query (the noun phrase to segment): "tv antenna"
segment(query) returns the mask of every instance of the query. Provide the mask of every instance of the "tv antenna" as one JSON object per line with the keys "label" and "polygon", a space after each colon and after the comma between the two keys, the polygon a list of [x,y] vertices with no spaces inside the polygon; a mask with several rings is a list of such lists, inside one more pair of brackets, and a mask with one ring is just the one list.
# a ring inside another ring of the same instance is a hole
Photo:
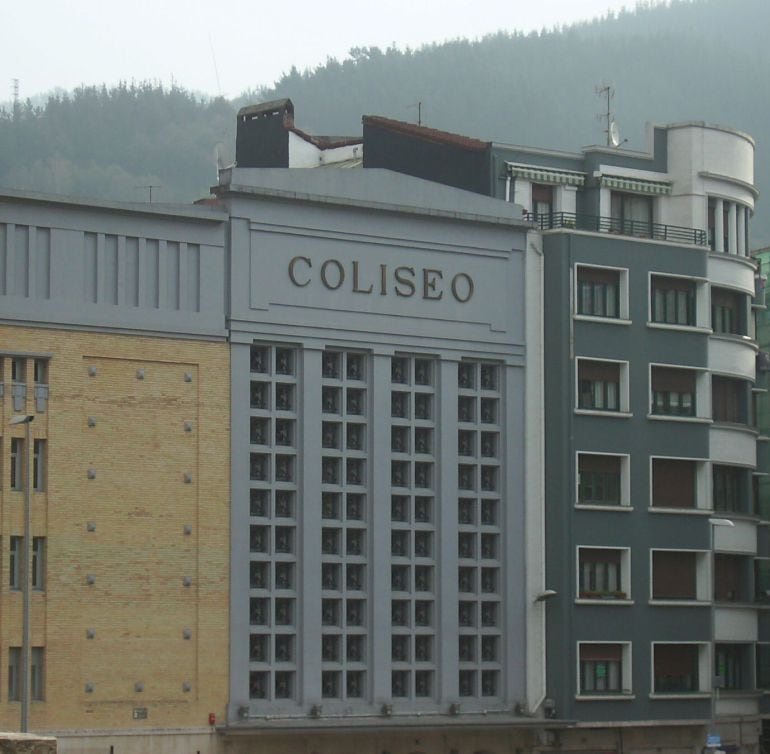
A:
{"label": "tv antenna", "polygon": [[160,188],[160,185],[153,185],[150,184],[146,185],[142,185],[134,187],[137,189],[144,189],[148,190],[149,194],[149,203],[152,204],[152,194],[154,188]]}
{"label": "tv antenna", "polygon": [[609,84],[603,84],[595,86],[595,93],[599,96],[606,98],[606,107],[605,112],[598,114],[597,118],[606,122],[605,134],[606,136],[606,145],[617,148],[628,141],[628,139],[621,140],[619,129],[612,113],[612,103],[615,93],[614,87]]}
{"label": "tv antenna", "polygon": [[420,126],[422,125],[422,119],[421,115],[422,107],[422,100],[415,103],[407,106],[410,109],[417,107],[417,125]]}

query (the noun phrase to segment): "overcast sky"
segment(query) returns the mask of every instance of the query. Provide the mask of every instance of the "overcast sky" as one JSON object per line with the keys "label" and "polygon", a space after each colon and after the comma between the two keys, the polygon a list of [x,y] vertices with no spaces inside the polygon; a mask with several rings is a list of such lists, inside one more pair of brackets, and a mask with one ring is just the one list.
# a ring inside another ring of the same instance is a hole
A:
{"label": "overcast sky", "polygon": [[21,99],[59,87],[70,90],[82,84],[153,80],[206,93],[234,97],[248,89],[272,84],[293,65],[301,70],[321,64],[330,56],[343,60],[353,46],[412,47],[459,37],[475,38],[500,30],[531,31],[604,15],[610,10],[633,9],[635,0],[355,0],[314,1],[212,0],[24,0],[0,0],[0,26],[3,32],[0,48],[0,102],[11,99],[13,78],[18,79]]}

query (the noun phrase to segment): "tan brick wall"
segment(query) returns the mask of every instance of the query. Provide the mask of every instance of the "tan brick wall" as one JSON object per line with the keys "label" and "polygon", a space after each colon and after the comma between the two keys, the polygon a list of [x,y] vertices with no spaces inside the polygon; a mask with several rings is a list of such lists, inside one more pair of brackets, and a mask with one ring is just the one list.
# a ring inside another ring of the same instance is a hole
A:
{"label": "tan brick wall", "polygon": [[[33,493],[33,536],[47,536],[46,590],[33,594],[32,645],[46,647],[45,701],[31,704],[31,730],[190,727],[207,726],[209,712],[223,720],[227,696],[229,569],[229,346],[219,343],[4,326],[0,328],[0,351],[51,354],[48,372],[50,398],[45,412],[37,414],[31,427],[33,436],[48,439],[47,490]],[[0,728],[18,727],[19,702],[8,702],[8,647],[21,644],[21,593],[9,590],[8,538],[23,532],[23,492],[10,490],[9,436],[23,437],[24,428],[7,426],[12,413],[9,356],[3,358],[5,396],[2,400],[2,476],[0,518]],[[27,364],[28,398],[26,411],[33,414],[31,359]],[[134,707],[147,708],[147,720],[133,720]]]}

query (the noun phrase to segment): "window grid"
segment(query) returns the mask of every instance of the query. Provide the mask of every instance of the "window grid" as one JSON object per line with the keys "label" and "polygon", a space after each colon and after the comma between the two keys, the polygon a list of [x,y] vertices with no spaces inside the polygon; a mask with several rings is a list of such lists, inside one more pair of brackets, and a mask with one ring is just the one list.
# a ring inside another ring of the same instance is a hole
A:
{"label": "window grid", "polygon": [[325,699],[363,699],[367,697],[367,627],[369,615],[368,586],[369,547],[367,535],[368,503],[368,469],[367,432],[370,421],[367,360],[360,352],[327,350],[322,355],[322,475],[321,502],[322,512],[320,585],[322,592],[322,615],[321,649],[322,653],[321,696]]}
{"label": "window grid", "polygon": [[250,355],[250,480],[250,578],[249,695],[250,699],[271,700],[295,699],[297,690],[297,544],[297,490],[298,462],[296,448],[298,417],[297,350],[286,346],[252,345]]}
{"label": "window grid", "polygon": [[462,361],[458,367],[458,585],[459,594],[458,615],[459,693],[461,697],[498,697],[501,692],[502,608],[500,600],[502,567],[501,554],[501,497],[503,468],[500,461],[502,409],[500,385],[501,371],[498,365],[472,361]]}
{"label": "window grid", "polygon": [[435,526],[436,504],[435,498],[436,460],[435,456],[437,397],[436,389],[437,365],[436,360],[400,355],[392,358],[391,363],[391,691],[394,698],[436,699],[436,663],[437,647],[435,603],[437,572],[435,552],[436,542]]}

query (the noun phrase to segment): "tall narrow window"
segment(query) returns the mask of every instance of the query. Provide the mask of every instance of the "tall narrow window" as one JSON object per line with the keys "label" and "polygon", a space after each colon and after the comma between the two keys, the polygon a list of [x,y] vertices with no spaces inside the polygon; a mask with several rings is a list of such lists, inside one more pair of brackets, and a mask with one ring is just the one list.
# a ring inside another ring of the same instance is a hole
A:
{"label": "tall narrow window", "polygon": [[653,212],[651,197],[612,191],[611,200],[611,228],[612,232],[641,237],[652,237],[652,222]]}
{"label": "tall narrow window", "polygon": [[46,537],[33,537],[32,562],[32,571],[31,576],[33,589],[41,591],[45,590],[46,551]]}
{"label": "tall narrow window", "polygon": [[33,442],[33,489],[36,491],[44,491],[46,488],[46,459],[47,441],[44,439],[35,439]]}
{"label": "tall narrow window", "polygon": [[11,536],[9,550],[9,587],[15,590],[21,588],[21,563],[23,555],[22,551],[23,541],[23,537],[17,536]]}
{"label": "tall narrow window", "polygon": [[9,647],[8,666],[8,701],[19,701],[21,697],[21,647]]}
{"label": "tall narrow window", "polygon": [[733,291],[712,287],[711,292],[711,304],[712,330],[716,333],[746,335],[746,326],[744,313],[745,307],[745,295]]}
{"label": "tall narrow window", "polygon": [[15,383],[26,383],[26,359],[19,357],[11,359],[11,380]]}
{"label": "tall narrow window", "polygon": [[553,201],[553,186],[540,184],[532,184],[532,208],[535,221],[540,229],[549,229],[552,225]]}
{"label": "tall narrow window", "polygon": [[747,423],[747,411],[748,395],[745,382],[741,380],[713,375],[712,380],[712,417],[715,422]]}
{"label": "tall narrow window", "polygon": [[32,647],[30,661],[31,661],[30,676],[30,696],[33,701],[43,701],[45,698],[45,647]]}
{"label": "tall narrow window", "polygon": [[22,490],[24,481],[23,479],[24,471],[24,440],[20,438],[11,438],[10,457],[10,486],[12,490]]}

